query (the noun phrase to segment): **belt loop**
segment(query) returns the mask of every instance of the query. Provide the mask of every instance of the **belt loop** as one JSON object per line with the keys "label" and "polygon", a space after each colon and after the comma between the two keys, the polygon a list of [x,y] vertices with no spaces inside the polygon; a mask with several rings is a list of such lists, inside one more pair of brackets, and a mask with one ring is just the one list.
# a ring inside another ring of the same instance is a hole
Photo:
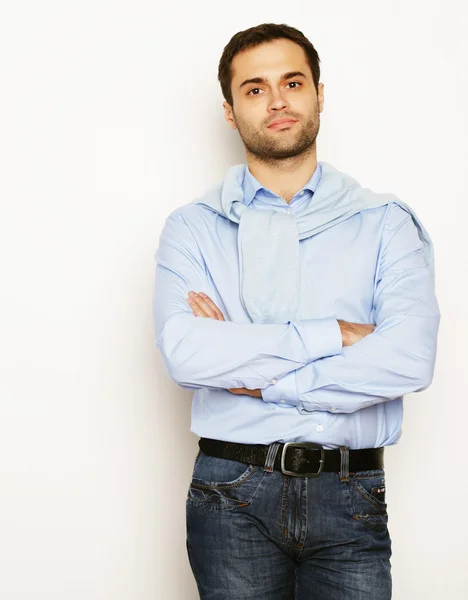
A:
{"label": "belt loop", "polygon": [[349,481],[349,449],[345,445],[340,447],[341,458],[340,477],[340,481]]}
{"label": "belt loop", "polygon": [[264,466],[264,470],[268,472],[274,472],[274,464],[278,449],[280,445],[280,442],[272,442],[269,446],[266,457]]}

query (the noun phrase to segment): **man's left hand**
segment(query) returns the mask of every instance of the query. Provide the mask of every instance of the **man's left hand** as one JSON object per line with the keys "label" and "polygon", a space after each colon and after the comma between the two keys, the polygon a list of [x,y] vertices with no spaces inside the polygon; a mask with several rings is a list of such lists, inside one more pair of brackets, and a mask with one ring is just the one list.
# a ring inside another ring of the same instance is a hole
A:
{"label": "man's left hand", "polygon": [[232,392],[230,393],[247,395],[255,397],[262,398],[261,389],[256,389],[252,390],[245,388],[233,388],[228,390],[228,391]]}

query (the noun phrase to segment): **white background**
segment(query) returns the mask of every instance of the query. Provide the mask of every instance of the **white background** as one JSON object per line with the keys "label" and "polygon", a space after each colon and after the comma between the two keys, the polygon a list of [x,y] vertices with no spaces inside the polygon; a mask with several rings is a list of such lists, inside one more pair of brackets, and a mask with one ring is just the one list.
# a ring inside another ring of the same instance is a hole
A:
{"label": "white background", "polygon": [[151,305],[155,253],[165,217],[175,208],[191,201],[221,179],[229,166],[245,160],[238,134],[225,124],[216,68],[223,49],[235,32],[265,22],[287,23],[300,29],[315,45],[321,57],[325,99],[318,142],[318,159],[328,161],[376,191],[391,191],[413,207],[435,242],[437,292],[442,314],[436,372],[430,389],[406,397],[403,439],[385,452],[395,600],[416,598],[462,600],[468,598],[466,534],[466,426],[468,415],[465,385],[467,351],[466,286],[467,150],[466,7],[454,0],[288,2],[239,0],[235,3],[128,1],[34,2],[0,0],[0,203],[0,597],[4,600],[137,600],[198,598],[185,550],[185,498],[198,438],[189,432],[191,393],[177,387],[166,375],[153,340]]}

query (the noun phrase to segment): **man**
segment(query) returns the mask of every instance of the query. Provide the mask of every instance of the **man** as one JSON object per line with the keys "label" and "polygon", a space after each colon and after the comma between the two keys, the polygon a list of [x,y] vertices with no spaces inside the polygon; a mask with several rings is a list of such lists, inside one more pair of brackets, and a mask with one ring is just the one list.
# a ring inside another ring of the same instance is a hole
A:
{"label": "man", "polygon": [[248,163],[231,168],[222,182],[202,198],[175,210],[167,219],[158,245],[154,304],[156,341],[169,374],[182,388],[194,390],[191,430],[201,438],[187,497],[187,551],[202,600],[252,599],[387,600],[391,597],[391,549],[385,493],[384,446],[397,443],[401,433],[403,395],[428,388],[432,380],[440,315],[435,293],[432,242],[413,210],[391,194],[376,194],[326,162],[317,163],[316,142],[324,99],[317,51],[299,30],[283,25],[265,24],[237,33],[226,46],[218,68],[226,119],[231,128],[239,130]]}

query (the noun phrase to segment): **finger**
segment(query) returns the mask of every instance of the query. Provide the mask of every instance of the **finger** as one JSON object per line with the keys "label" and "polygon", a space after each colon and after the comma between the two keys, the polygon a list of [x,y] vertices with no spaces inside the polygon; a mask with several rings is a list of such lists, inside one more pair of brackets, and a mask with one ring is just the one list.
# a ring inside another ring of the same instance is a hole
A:
{"label": "finger", "polygon": [[203,307],[199,306],[197,301],[198,299],[198,294],[192,291],[190,291],[186,299],[188,303],[191,307],[196,307],[201,308]]}
{"label": "finger", "polygon": [[225,320],[223,315],[219,308],[217,306],[205,293],[201,292],[200,291],[199,296],[201,296],[203,300],[205,300],[208,305],[215,311],[218,316],[219,321],[220,320]]}
{"label": "finger", "polygon": [[210,316],[206,311],[199,301],[198,296],[194,295],[193,296],[188,298],[187,300],[192,309],[193,312],[197,314],[197,316],[202,316],[207,318],[211,317]]}
{"label": "finger", "polygon": [[188,302],[194,315],[198,317],[201,317],[208,318],[208,314],[207,316],[204,311],[198,304],[195,300],[196,299],[190,299],[189,297]]}
{"label": "finger", "polygon": [[195,316],[198,317],[208,318],[207,315],[198,307],[196,306],[192,308],[192,311]]}
{"label": "finger", "polygon": [[200,296],[198,295],[194,297],[194,299],[199,308],[201,308],[204,312],[209,318],[213,318],[217,320],[219,320],[218,313]]}

